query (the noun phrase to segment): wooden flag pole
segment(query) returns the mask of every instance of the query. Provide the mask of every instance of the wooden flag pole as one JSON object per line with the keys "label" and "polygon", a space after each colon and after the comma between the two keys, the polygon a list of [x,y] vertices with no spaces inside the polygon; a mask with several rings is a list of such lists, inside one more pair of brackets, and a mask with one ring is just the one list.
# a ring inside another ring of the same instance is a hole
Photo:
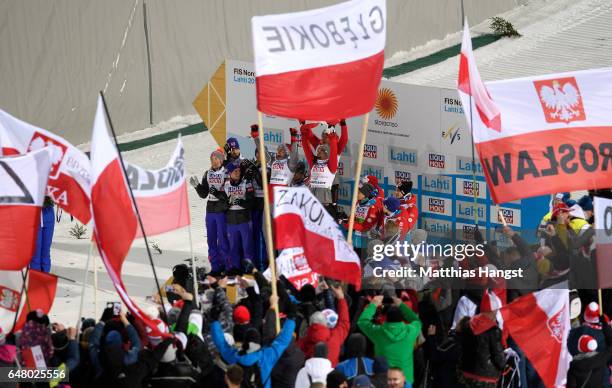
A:
{"label": "wooden flag pole", "polygon": [[604,312],[603,307],[602,290],[601,288],[598,288],[598,299],[599,305],[600,313],[602,316]]}
{"label": "wooden flag pole", "polygon": [[[271,273],[271,280],[272,294],[278,302],[277,281],[273,243],[271,220],[270,198],[265,153],[264,133],[262,113],[258,110],[259,140],[259,157],[261,165],[262,182],[264,198],[264,226],[267,252],[269,261],[269,266]],[[276,306],[272,306],[275,311],[275,317],[276,333],[280,333],[280,321],[278,303],[276,301]]]}
{"label": "wooden flag pole", "polygon": [[498,210],[498,214],[501,220],[504,227],[507,227],[508,225],[502,212],[499,208]]}
{"label": "wooden flag pole", "polygon": [[[88,280],[88,274],[91,256],[92,256],[93,246],[94,242],[90,238],[87,260],[84,269],[84,276],[83,280],[81,298],[78,311],[76,328],[78,333],[80,332],[82,312],[83,312],[83,306],[85,297],[86,287]],[[97,318],[97,314],[95,317]]]}
{"label": "wooden flag pole", "polygon": [[352,200],[351,206],[351,210],[349,220],[347,241],[349,245],[352,245],[352,234],[354,226],[354,222],[356,209],[357,199],[359,187],[359,182],[362,168],[363,156],[363,152],[365,145],[367,133],[367,129],[369,117],[369,112],[365,114],[362,129],[360,145],[358,149],[358,157],[356,166],[355,177]]}

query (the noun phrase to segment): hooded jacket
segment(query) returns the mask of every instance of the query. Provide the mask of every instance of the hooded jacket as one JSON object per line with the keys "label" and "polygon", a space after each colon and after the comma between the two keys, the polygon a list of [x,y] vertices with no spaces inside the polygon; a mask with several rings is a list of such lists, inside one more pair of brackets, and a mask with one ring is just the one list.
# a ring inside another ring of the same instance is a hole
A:
{"label": "hooded jacket", "polygon": [[352,334],[348,339],[346,343],[345,354],[346,359],[338,364],[335,369],[343,373],[350,382],[358,375],[363,374],[370,376],[374,375],[373,368],[373,360],[365,356],[367,348],[367,340],[360,334]]}
{"label": "hooded jacket", "polygon": [[315,357],[307,360],[304,367],[299,371],[295,383],[295,388],[309,388],[313,382],[318,382],[326,383],[327,376],[333,369],[330,360],[326,358]]}
{"label": "hooded jacket", "polygon": [[503,351],[501,331],[497,326],[496,322],[489,319],[483,319],[483,316],[477,315],[467,323],[460,323],[461,328],[460,335],[461,348],[463,352],[460,361],[460,368],[463,373],[464,377],[477,381],[493,383],[497,382],[505,365],[505,357]]}
{"label": "hooded jacket", "polygon": [[257,364],[260,371],[261,380],[265,388],[271,388],[271,373],[274,366],[290,343],[292,338],[292,334],[295,328],[295,320],[287,319],[283,325],[282,329],[276,338],[270,345],[253,352],[244,354],[240,354],[238,349],[231,347],[226,341],[221,326],[217,320],[211,323],[211,336],[224,361],[230,364],[237,364],[247,367]]}
{"label": "hooded jacket", "polygon": [[414,380],[413,365],[413,352],[416,340],[420,333],[422,325],[416,313],[403,303],[398,306],[406,322],[386,322],[381,325],[376,324],[372,321],[377,309],[376,304],[370,303],[364,310],[359,318],[357,323],[362,332],[374,343],[376,356],[385,356],[390,366],[402,368],[408,382],[412,383]]}
{"label": "hooded jacket", "polygon": [[305,358],[303,353],[293,341],[285,351],[274,367],[272,373],[272,386],[275,388],[294,388],[297,375],[304,364]]}
{"label": "hooded jacket", "polygon": [[325,342],[328,347],[328,358],[334,367],[338,364],[340,348],[349,333],[350,327],[348,308],[346,299],[338,299],[338,321],[336,325],[333,329],[329,329],[326,325],[318,324],[311,324],[306,331],[306,335],[298,340],[298,345],[302,350],[307,359],[313,356],[314,346],[319,342]]}

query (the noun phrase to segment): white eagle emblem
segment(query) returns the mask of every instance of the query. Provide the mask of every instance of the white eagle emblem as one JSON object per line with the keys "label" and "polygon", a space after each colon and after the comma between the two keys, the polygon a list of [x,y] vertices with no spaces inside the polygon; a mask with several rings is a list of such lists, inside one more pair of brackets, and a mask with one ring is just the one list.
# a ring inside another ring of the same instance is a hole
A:
{"label": "white eagle emblem", "polygon": [[584,110],[581,96],[574,79],[569,80],[567,79],[559,80],[552,80],[552,83],[542,84],[536,86],[546,118],[546,122],[562,122],[569,123],[570,121],[585,120]]}

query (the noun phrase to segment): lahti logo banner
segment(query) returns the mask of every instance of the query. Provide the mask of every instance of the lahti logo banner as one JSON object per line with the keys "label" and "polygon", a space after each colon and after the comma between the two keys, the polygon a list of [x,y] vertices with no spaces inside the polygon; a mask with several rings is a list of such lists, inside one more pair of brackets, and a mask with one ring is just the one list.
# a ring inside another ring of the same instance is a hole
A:
{"label": "lahti logo banner", "polygon": [[359,257],[345,239],[338,225],[333,218],[311,192],[308,188],[302,187],[287,188],[276,186],[274,190],[274,220],[276,249],[295,248],[303,248],[308,264],[313,271],[324,276],[354,284],[359,290],[361,283],[361,270]]}
{"label": "lahti logo banner", "polygon": [[355,0],[324,8],[296,13],[252,17],[252,28],[255,63],[258,108],[261,112],[276,116],[309,120],[329,121],[342,117],[351,117],[365,114],[373,108],[382,74],[386,33],[386,4],[384,0]]}

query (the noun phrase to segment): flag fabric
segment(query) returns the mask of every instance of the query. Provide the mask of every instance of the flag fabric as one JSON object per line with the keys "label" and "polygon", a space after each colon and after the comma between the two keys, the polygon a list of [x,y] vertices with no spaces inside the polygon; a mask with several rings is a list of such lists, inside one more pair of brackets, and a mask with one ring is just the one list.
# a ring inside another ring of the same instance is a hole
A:
{"label": "flag fabric", "polygon": [[612,199],[598,197],[594,197],[594,205],[593,212],[595,221],[594,225],[596,232],[595,238],[596,240],[596,257],[598,280],[598,288],[612,288]]}
{"label": "flag fabric", "polygon": [[19,314],[18,318],[15,324],[14,331],[20,331],[26,321],[27,313],[40,309],[44,314],[48,314],[53,304],[57,287],[57,276],[39,271],[30,269],[26,279],[26,287],[22,298],[21,293],[24,283],[22,271],[0,271],[0,326],[4,333],[9,333],[13,328],[13,324],[15,321],[15,314]]}
{"label": "flag fabric", "polygon": [[50,149],[47,147],[40,150],[34,151],[22,156],[0,158],[0,221],[0,271],[13,270],[19,270],[27,266],[32,259],[36,244],[44,196],[51,167],[51,158]]}
{"label": "flag fabric", "polygon": [[148,326],[155,335],[165,336],[151,319],[139,309],[129,296],[121,278],[122,266],[136,235],[137,219],[128,189],[128,184],[121,165],[117,148],[109,136],[109,125],[101,95],[98,99],[96,115],[94,121],[91,148],[92,180],[91,201],[92,215],[94,223],[94,236],[99,252],[108,274],[122,300],[130,312]]}
{"label": "flag fabric", "polygon": [[[299,248],[289,248],[282,250],[276,260],[276,271],[278,275],[282,275],[299,291],[304,285],[309,284],[316,288],[319,283],[319,278],[318,274],[311,270],[303,250],[300,246]],[[269,268],[264,271],[264,275],[268,281],[271,281],[271,272]]]}
{"label": "flag fabric", "polygon": [[75,217],[84,224],[88,223],[91,217],[90,210],[90,162],[86,154],[62,138],[46,130],[34,126],[18,119],[0,109],[0,155],[12,155],[23,154],[46,147],[50,147],[52,165],[47,186],[47,195],[51,197],[58,206]]}
{"label": "flag fabric", "polygon": [[570,329],[569,302],[569,289],[553,289],[549,288],[522,296],[500,310],[504,319],[505,329],[524,353],[536,370],[546,387],[565,387],[567,374],[571,360],[570,354],[567,348],[567,340]]}
{"label": "flag fabric", "polygon": [[[181,138],[179,137],[176,148],[169,162],[164,168],[157,170],[147,170],[129,163],[125,162],[128,181],[132,189],[143,224],[146,235],[151,236],[183,227],[190,224],[190,219],[184,163],[184,150]],[[137,228],[136,238],[142,237],[141,229]]]}
{"label": "flag fabric", "polygon": [[[473,138],[492,198],[497,204],[523,198],[560,192],[609,187],[612,167],[612,143],[609,138],[612,127],[612,117],[609,113],[609,103],[612,99],[612,68],[581,71],[520,78],[486,83],[486,90],[480,80],[469,47],[462,47],[458,88],[468,123],[472,123]],[[469,37],[465,31],[464,46],[469,45]]]}
{"label": "flag fabric", "polygon": [[274,190],[274,220],[276,249],[281,250],[287,248],[302,248],[306,257],[308,264],[313,271],[324,276],[354,284],[358,290],[361,285],[361,274],[360,259],[353,249],[346,241],[338,225],[307,187],[282,187],[276,186]]}
{"label": "flag fabric", "polygon": [[366,114],[373,108],[383,69],[386,32],[386,0],[354,0],[327,7],[302,12],[252,17],[252,26],[258,110],[267,114],[283,117],[327,121]]}

